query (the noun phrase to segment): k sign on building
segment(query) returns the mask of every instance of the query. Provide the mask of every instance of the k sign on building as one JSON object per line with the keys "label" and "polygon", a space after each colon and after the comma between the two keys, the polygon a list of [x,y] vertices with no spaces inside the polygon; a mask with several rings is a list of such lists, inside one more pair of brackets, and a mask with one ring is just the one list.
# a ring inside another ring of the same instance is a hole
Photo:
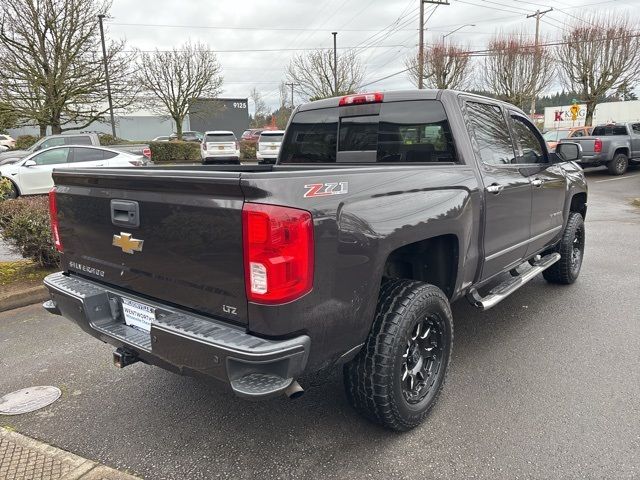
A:
{"label": "k sign on building", "polygon": [[578,104],[579,109],[576,120],[572,119],[571,109],[572,105],[561,106],[557,107],[545,107],[544,114],[544,129],[547,130],[557,128],[562,128],[582,126],[585,126],[586,108],[586,104]]}
{"label": "k sign on building", "polygon": [[189,111],[189,126],[190,130],[204,132],[212,130],[229,130],[234,132],[239,139],[243,132],[247,129],[249,124],[248,105],[248,98],[232,98],[226,99],[218,98],[216,99],[196,99],[190,104]]}

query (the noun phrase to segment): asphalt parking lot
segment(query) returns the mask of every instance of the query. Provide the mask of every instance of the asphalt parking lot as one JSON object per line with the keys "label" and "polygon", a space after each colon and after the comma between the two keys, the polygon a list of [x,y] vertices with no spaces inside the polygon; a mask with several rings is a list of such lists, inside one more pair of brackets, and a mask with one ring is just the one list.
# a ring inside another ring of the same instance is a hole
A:
{"label": "asphalt parking lot", "polygon": [[343,393],[341,371],[325,379],[314,377],[301,380],[307,394],[294,402],[281,397],[264,403],[249,403],[191,380],[140,363],[119,371],[111,365],[112,348],[90,337],[67,320],[47,314],[37,305],[0,314],[0,394],[33,385],[56,385],[64,391],[61,399],[41,411],[14,417],[0,417],[0,424],[90,459],[149,478],[167,479],[236,478],[640,478],[640,208],[631,205],[631,198],[640,197],[640,167],[621,177],[611,177],[601,170],[588,171],[590,189],[585,260],[578,283],[568,287],[550,286],[540,276],[489,312],[478,312],[462,300],[454,305],[455,339],[451,371],[443,393],[425,424],[406,434],[391,433],[365,421],[350,408]]}

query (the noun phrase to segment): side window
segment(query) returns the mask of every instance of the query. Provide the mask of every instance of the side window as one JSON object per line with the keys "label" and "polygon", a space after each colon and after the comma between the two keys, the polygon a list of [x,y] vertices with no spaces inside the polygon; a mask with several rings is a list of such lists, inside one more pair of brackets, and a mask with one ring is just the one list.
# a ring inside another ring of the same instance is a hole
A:
{"label": "side window", "polygon": [[71,136],[65,137],[66,139],[66,144],[69,145],[92,145],[91,139],[89,136],[83,135],[85,136]]}
{"label": "side window", "polygon": [[632,129],[634,134],[640,134],[640,123],[634,123],[636,124],[632,124]]}
{"label": "side window", "polygon": [[67,163],[67,160],[69,152],[69,148],[58,148],[46,151],[36,155],[32,158],[36,163],[38,165],[54,165],[58,164]]}
{"label": "side window", "polygon": [[573,132],[571,136],[572,138],[575,137],[580,137],[585,136],[585,132],[582,130],[577,130]]}
{"label": "side window", "polygon": [[483,162],[488,164],[503,165],[515,163],[515,158],[513,145],[507,124],[503,114],[501,108],[495,105],[469,101],[466,103],[467,109],[467,120],[474,134],[478,151]]}
{"label": "side window", "polygon": [[521,153],[518,155],[516,163],[521,164],[526,164],[547,163],[545,152],[542,141],[536,133],[533,126],[528,124],[528,122],[518,115],[511,115],[514,134],[519,145]]}
{"label": "side window", "polygon": [[84,148],[80,147],[78,148],[73,148],[73,163],[84,162],[89,162],[103,160],[104,158],[102,150],[95,149],[91,148]]}
{"label": "side window", "polygon": [[119,154],[116,152],[107,151],[103,151],[103,159],[108,159],[113,158]]}
{"label": "side window", "polygon": [[55,137],[46,140],[39,145],[39,149],[41,150],[47,148],[56,146],[65,145],[65,139],[62,137]]}

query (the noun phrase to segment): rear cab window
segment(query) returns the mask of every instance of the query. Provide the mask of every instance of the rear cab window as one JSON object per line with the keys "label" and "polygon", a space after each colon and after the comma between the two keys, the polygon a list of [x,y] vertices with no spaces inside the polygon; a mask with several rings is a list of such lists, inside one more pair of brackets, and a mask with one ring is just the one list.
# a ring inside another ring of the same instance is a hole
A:
{"label": "rear cab window", "polygon": [[603,125],[601,126],[596,126],[592,132],[592,136],[621,136],[628,135],[627,129],[625,125],[617,126]]}
{"label": "rear cab window", "polygon": [[82,136],[71,136],[65,137],[65,143],[68,145],[92,145],[92,143],[91,139],[88,135],[84,135]]}
{"label": "rear cab window", "polygon": [[262,142],[281,143],[283,139],[284,135],[284,133],[276,133],[264,132],[260,135],[259,140],[259,142]]}
{"label": "rear cab window", "polygon": [[417,163],[458,162],[449,123],[442,103],[437,100],[415,100],[328,108],[298,112],[291,121],[284,139],[280,162],[284,164],[303,163]]}
{"label": "rear cab window", "polygon": [[206,134],[204,141],[207,143],[220,143],[224,142],[226,143],[231,142],[235,142],[236,138],[234,134],[226,134],[223,133],[219,134]]}

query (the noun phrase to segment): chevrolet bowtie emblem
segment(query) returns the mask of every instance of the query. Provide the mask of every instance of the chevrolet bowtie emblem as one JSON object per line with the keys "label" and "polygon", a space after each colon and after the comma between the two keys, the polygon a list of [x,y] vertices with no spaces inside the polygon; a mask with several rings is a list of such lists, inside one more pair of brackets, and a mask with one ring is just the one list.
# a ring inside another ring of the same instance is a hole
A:
{"label": "chevrolet bowtie emblem", "polygon": [[113,235],[112,245],[121,248],[124,253],[132,254],[136,251],[141,252],[143,247],[143,240],[132,238],[131,234],[122,232],[121,231],[120,235]]}

